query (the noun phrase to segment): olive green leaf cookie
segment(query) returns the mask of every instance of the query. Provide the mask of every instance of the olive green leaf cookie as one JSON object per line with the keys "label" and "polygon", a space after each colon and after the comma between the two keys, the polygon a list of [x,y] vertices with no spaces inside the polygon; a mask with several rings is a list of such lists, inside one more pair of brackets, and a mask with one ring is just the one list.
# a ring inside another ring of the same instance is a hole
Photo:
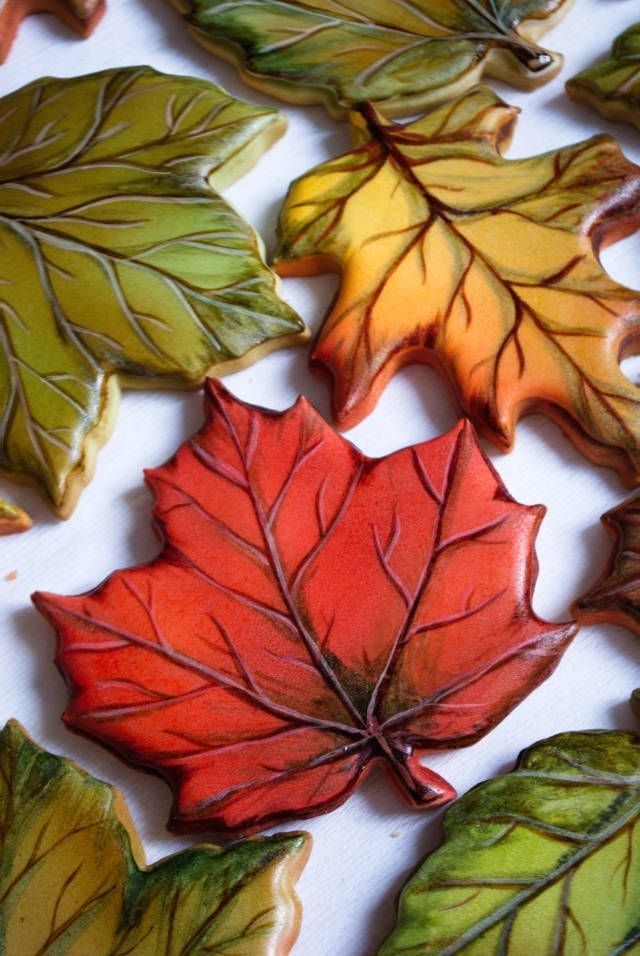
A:
{"label": "olive green leaf cookie", "polygon": [[479,785],[451,806],[444,818],[445,839],[442,846],[429,856],[404,889],[400,899],[397,926],[380,950],[379,956],[447,956],[460,953],[469,956],[552,956],[574,954],[598,956],[640,952],[640,736],[622,731],[565,732],[533,745],[521,755],[515,771]]}
{"label": "olive green leaf cookie", "polygon": [[567,0],[333,0],[171,0],[187,19],[196,39],[221,57],[238,65],[247,83],[294,103],[323,103],[333,117],[342,118],[351,105],[369,100],[384,110],[388,116],[407,115],[461,93],[487,75],[527,89],[551,80],[562,66],[562,57],[538,47],[534,41],[562,17],[571,3]]}
{"label": "olive green leaf cookie", "polygon": [[633,124],[640,129],[640,23],[632,26],[615,39],[609,59],[578,74],[567,82],[566,89],[571,99],[589,104],[607,119]]}
{"label": "olive green leaf cookie", "polygon": [[215,192],[242,174],[282,132],[285,124],[274,110],[242,103],[204,80],[159,74],[148,68],[127,68],[71,79],[42,79],[0,100],[0,469],[10,474],[31,477],[41,484],[62,517],[71,513],[82,486],[90,479],[97,446],[106,439],[114,418],[119,380],[136,387],[197,387],[209,372],[223,373],[247,365],[270,350],[307,338],[302,320],[277,296],[275,275],[265,266],[257,233]]}
{"label": "olive green leaf cookie", "polygon": [[27,514],[20,508],[0,498],[0,535],[3,535],[22,532],[28,530],[31,526],[31,520]]}
{"label": "olive green leaf cookie", "polygon": [[0,734],[0,952],[6,956],[68,956],[173,956],[177,954],[225,954],[229,956],[279,956],[289,953],[300,927],[300,906],[292,888],[309,854],[310,837],[303,833],[288,833],[241,842],[222,851],[212,846],[195,847],[147,867],[138,863],[144,856],[120,792],[88,775],[72,762],[39,749],[16,722],[11,720]]}

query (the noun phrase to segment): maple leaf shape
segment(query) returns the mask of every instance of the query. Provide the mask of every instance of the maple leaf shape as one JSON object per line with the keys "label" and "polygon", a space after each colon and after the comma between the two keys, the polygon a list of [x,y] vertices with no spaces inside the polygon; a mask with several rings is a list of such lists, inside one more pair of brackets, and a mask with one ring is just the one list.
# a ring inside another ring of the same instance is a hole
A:
{"label": "maple leaf shape", "polygon": [[70,598],[38,593],[33,600],[59,631],[58,661],[73,696],[64,718],[73,728],[99,738],[129,760],[160,772],[177,789],[173,826],[251,832],[282,819],[315,815],[343,803],[373,761],[382,758],[407,801],[418,807],[435,805],[455,795],[449,784],[419,762],[424,751],[468,745],[483,735],[553,670],[574,629],[568,624],[546,624],[532,613],[530,599],[537,570],[532,543],[544,510],[514,503],[479,448],[467,422],[445,436],[373,461],[336,434],[303,398],[285,414],[260,410],[237,401],[218,384],[208,383],[207,425],[163,467],[147,474],[156,497],[155,520],[166,540],[162,555],[149,565],[118,572],[92,593]]}
{"label": "maple leaf shape", "polygon": [[68,515],[92,472],[96,449],[108,435],[115,416],[120,376],[139,387],[197,387],[212,368],[226,372],[250,363],[265,352],[307,338],[302,321],[276,294],[276,276],[265,266],[257,234],[215,191],[235,179],[282,133],[285,125],[274,110],[242,103],[204,80],[163,75],[145,67],[119,69],[72,79],[42,79],[4,98],[0,104],[0,469],[39,481],[62,516]]}
{"label": "maple leaf shape", "polygon": [[521,754],[515,771],[476,786],[448,809],[444,816],[445,842],[427,858],[406,885],[399,900],[397,928],[379,951],[379,956],[452,956],[456,953],[477,953],[486,956],[523,956],[527,954],[619,954],[637,952],[640,939],[639,907],[640,875],[637,860],[640,849],[640,736],[621,731],[566,732],[536,743]]}
{"label": "maple leaf shape", "polygon": [[640,24],[635,24],[617,37],[613,45],[610,59],[602,63],[584,70],[566,83],[566,89],[570,97],[576,101],[586,103],[592,106],[606,118],[610,120],[631,123],[640,129]]}
{"label": "maple leaf shape", "polygon": [[497,148],[509,138],[517,113],[488,88],[482,87],[406,126],[391,124],[367,105],[352,120],[361,144],[346,155],[318,167],[292,184],[281,215],[276,269],[283,275],[306,275],[343,270],[340,291],[312,352],[312,362],[330,371],[334,380],[334,413],[340,426],[350,428],[369,412],[392,374],[411,361],[434,364],[451,384],[464,413],[503,451],[511,447],[518,417],[534,410],[548,414],[591,461],[616,467],[626,482],[640,482],[640,392],[620,371],[619,357],[635,348],[640,296],[610,279],[599,266],[597,248],[631,230],[640,216],[640,169],[625,159],[611,137],[603,136],[531,158],[507,161]]}
{"label": "maple leaf shape", "polygon": [[601,519],[606,531],[616,542],[602,574],[592,588],[575,603],[573,610],[585,623],[611,622],[628,628],[640,635],[640,496],[634,496],[608,512]]}
{"label": "maple leaf shape", "polygon": [[116,789],[93,778],[74,763],[37,748],[16,721],[10,721],[0,733],[0,951],[7,956],[36,956],[42,954],[89,956],[148,956],[215,953],[241,956],[286,956],[298,932],[301,911],[292,887],[308,857],[311,837],[301,832],[245,841],[222,851],[210,846],[194,847],[146,867],[137,863],[145,857],[122,797]]}
{"label": "maple leaf shape", "polygon": [[0,498],[0,535],[22,532],[28,530],[31,526],[31,520],[27,514],[20,508]]}
{"label": "maple leaf shape", "polygon": [[103,15],[105,8],[104,0],[0,0],[0,64],[5,61],[22,20],[31,14],[44,13],[54,13],[66,24],[83,38],[88,37],[95,28]]}
{"label": "maple leaf shape", "polygon": [[188,20],[194,37],[206,48],[238,65],[246,82],[292,103],[322,103],[333,117],[342,118],[351,104],[375,100],[391,115],[407,115],[423,107],[443,101],[478,82],[483,73],[527,89],[542,84],[556,75],[562,64],[562,56],[545,51],[532,42],[562,17],[570,4],[565,0],[455,0],[295,0],[172,0]]}

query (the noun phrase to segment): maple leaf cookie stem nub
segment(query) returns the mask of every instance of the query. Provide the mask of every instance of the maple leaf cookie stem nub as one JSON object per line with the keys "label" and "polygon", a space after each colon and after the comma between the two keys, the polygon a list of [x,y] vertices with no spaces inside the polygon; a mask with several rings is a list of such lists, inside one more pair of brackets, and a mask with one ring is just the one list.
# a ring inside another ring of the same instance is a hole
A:
{"label": "maple leaf cookie stem nub", "polygon": [[406,760],[405,765],[407,774],[402,777],[407,793],[411,798],[411,793],[415,793],[414,804],[417,808],[435,807],[453,800],[457,795],[455,788],[436,772],[430,769],[420,761],[428,756],[415,749]]}

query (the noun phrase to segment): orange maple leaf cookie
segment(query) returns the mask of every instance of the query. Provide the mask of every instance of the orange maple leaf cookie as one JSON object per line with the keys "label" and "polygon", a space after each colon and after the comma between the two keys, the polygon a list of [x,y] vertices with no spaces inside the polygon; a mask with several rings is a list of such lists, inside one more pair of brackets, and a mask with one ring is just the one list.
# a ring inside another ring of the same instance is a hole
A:
{"label": "orange maple leaf cookie", "polygon": [[0,63],[5,61],[20,24],[25,17],[39,13],[50,13],[55,15],[84,38],[89,36],[103,15],[105,7],[104,0],[0,0]]}
{"label": "orange maple leaf cookie", "polygon": [[509,141],[517,113],[486,86],[480,87],[408,125],[393,124],[368,104],[351,116],[358,144],[351,152],[321,165],[293,183],[281,214],[276,269],[282,275],[311,275],[327,271],[342,272],[341,288],[312,352],[312,362],[334,376],[334,414],[341,427],[351,427],[371,411],[389,379],[405,364],[420,362],[435,365],[449,382],[464,413],[503,451],[511,447],[518,418],[529,412],[543,412],[553,419],[590,461],[615,467],[628,484],[640,482],[640,391],[620,371],[619,358],[635,351],[640,311],[640,294],[613,281],[600,267],[598,249],[633,231],[640,220],[640,168],[626,159],[613,139],[605,135],[530,158],[505,160],[499,150]]}

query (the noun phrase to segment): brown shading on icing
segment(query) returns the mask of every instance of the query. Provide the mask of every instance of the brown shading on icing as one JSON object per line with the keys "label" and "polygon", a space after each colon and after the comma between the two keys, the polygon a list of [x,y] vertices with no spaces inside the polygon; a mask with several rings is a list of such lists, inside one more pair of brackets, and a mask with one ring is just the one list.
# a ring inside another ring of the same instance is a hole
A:
{"label": "brown shading on icing", "polygon": [[601,519],[605,529],[615,543],[602,574],[592,588],[575,603],[574,611],[583,623],[610,622],[627,628],[640,636],[640,495],[635,495],[608,512]]}
{"label": "brown shading on icing", "polygon": [[463,414],[503,452],[511,449],[520,417],[536,412],[549,416],[591,462],[615,468],[628,485],[640,484],[640,389],[621,371],[620,359],[639,352],[640,293],[615,282],[603,269],[598,254],[607,245],[631,233],[640,223],[640,167],[626,158],[613,137],[603,135],[537,155],[510,160],[504,157],[518,112],[485,86],[480,87],[408,124],[395,124],[368,103],[351,114],[355,148],[308,171],[291,185],[280,216],[276,269],[282,276],[308,276],[330,271],[341,273],[340,288],[315,341],[310,362],[333,378],[333,413],[340,428],[351,428],[370,413],[392,376],[405,365],[423,363],[434,366],[451,389]]}

